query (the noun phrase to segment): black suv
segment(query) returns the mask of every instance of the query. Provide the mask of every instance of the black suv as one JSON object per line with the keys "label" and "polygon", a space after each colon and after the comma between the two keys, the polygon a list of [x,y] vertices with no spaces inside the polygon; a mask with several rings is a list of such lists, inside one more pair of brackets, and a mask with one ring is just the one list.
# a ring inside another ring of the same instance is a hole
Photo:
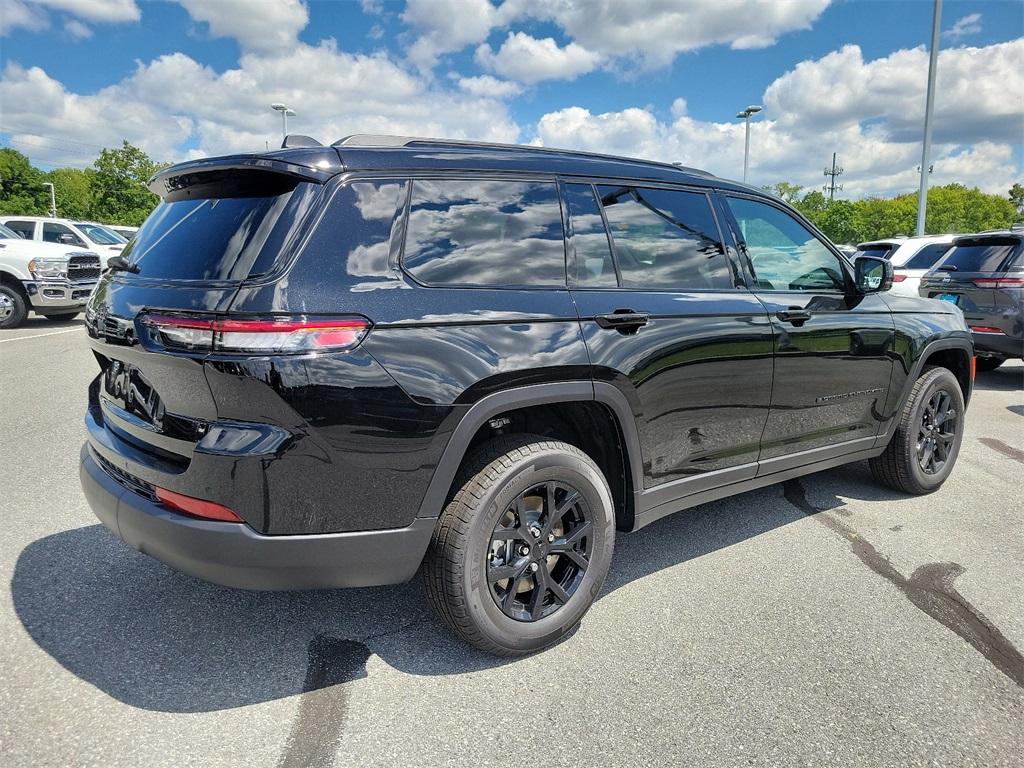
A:
{"label": "black suv", "polygon": [[924,276],[919,287],[920,295],[950,302],[961,308],[969,325],[978,357],[977,368],[982,371],[994,370],[1009,358],[1024,359],[1024,227],[964,236],[954,239],[951,248],[933,270]]}
{"label": "black suv", "polygon": [[512,656],[553,644],[576,626],[602,587],[617,531],[631,531],[685,508],[847,462],[868,459],[879,480],[909,493],[928,493],[943,484],[957,457],[972,380],[972,340],[960,310],[945,302],[885,295],[893,273],[887,261],[866,256],[853,264],[791,207],[755,189],[669,164],[565,151],[420,139],[356,136],[337,143],[184,163],[158,172],[150,186],[164,199],[100,282],[87,308],[87,328],[100,371],[90,388],[80,475],[88,501],[103,523],[133,547],[192,575],[230,586],[255,589],[329,588],[398,583],[422,573],[429,598],[451,629],[481,649]]}

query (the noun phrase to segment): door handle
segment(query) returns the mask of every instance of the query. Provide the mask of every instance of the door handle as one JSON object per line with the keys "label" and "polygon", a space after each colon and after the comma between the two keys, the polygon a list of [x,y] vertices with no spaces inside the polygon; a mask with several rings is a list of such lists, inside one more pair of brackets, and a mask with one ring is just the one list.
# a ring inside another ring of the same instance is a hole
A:
{"label": "door handle", "polygon": [[595,315],[595,321],[601,328],[617,330],[625,334],[634,333],[649,322],[650,314],[643,312],[639,312],[629,309],[618,309],[611,313]]}
{"label": "door handle", "polygon": [[790,307],[790,308],[776,312],[776,316],[780,321],[789,322],[796,326],[800,326],[812,317],[812,311],[808,309],[797,307]]}

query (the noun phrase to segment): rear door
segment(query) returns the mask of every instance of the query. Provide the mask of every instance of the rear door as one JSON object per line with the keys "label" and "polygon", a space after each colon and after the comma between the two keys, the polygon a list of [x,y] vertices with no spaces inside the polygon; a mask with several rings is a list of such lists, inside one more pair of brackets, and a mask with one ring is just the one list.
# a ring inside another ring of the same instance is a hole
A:
{"label": "rear door", "polygon": [[644,469],[645,507],[652,507],[686,494],[755,476],[761,434],[767,419],[772,377],[771,330],[764,308],[746,288],[725,250],[709,195],[705,190],[598,182],[563,184],[569,219],[570,284],[580,316],[596,379],[614,384],[630,401],[639,434]]}
{"label": "rear door", "polygon": [[[774,382],[770,410],[761,445],[761,475],[870,446],[881,425],[892,366],[893,321],[888,306],[878,294],[863,295],[852,291],[852,274],[842,257],[785,208],[765,199],[725,193],[722,200],[753,291],[767,309],[774,334]],[[816,455],[791,456],[804,451],[817,451]]]}
{"label": "rear door", "polygon": [[214,315],[226,312],[244,279],[267,273],[290,255],[297,224],[308,214],[322,189],[320,185],[252,171],[244,175],[223,174],[206,183],[201,173],[193,177],[194,185],[183,186],[155,209],[124,253],[132,271],[105,272],[86,309],[86,326],[102,372],[90,390],[90,435],[94,446],[109,462],[122,463],[125,454],[103,449],[107,430],[169,469],[187,463],[201,434],[202,422],[216,418],[216,407],[202,367],[203,351],[193,351],[184,335],[178,339],[147,329],[143,317],[185,314]]}

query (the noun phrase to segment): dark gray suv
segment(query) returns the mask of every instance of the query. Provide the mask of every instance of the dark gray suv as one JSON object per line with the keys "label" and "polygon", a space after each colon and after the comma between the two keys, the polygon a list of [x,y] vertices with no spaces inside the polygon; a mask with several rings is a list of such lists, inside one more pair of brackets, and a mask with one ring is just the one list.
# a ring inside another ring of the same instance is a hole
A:
{"label": "dark gray suv", "polygon": [[919,290],[921,296],[948,301],[957,305],[963,312],[972,333],[977,359],[977,369],[981,371],[994,370],[1009,358],[1024,359],[1024,230],[1015,226],[1012,230],[984,233],[956,238],[950,250],[934,269],[923,277]]}

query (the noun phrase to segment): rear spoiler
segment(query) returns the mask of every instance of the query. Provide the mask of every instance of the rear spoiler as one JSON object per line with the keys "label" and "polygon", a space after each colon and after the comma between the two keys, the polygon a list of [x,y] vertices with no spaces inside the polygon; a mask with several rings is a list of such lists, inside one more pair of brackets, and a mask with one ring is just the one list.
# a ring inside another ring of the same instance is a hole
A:
{"label": "rear spoiler", "polygon": [[146,186],[162,199],[185,188],[203,184],[209,177],[232,171],[277,175],[300,181],[322,184],[343,170],[339,154],[332,148],[312,149],[306,151],[292,150],[257,155],[249,154],[215,157],[181,163],[160,170],[149,179]]}

